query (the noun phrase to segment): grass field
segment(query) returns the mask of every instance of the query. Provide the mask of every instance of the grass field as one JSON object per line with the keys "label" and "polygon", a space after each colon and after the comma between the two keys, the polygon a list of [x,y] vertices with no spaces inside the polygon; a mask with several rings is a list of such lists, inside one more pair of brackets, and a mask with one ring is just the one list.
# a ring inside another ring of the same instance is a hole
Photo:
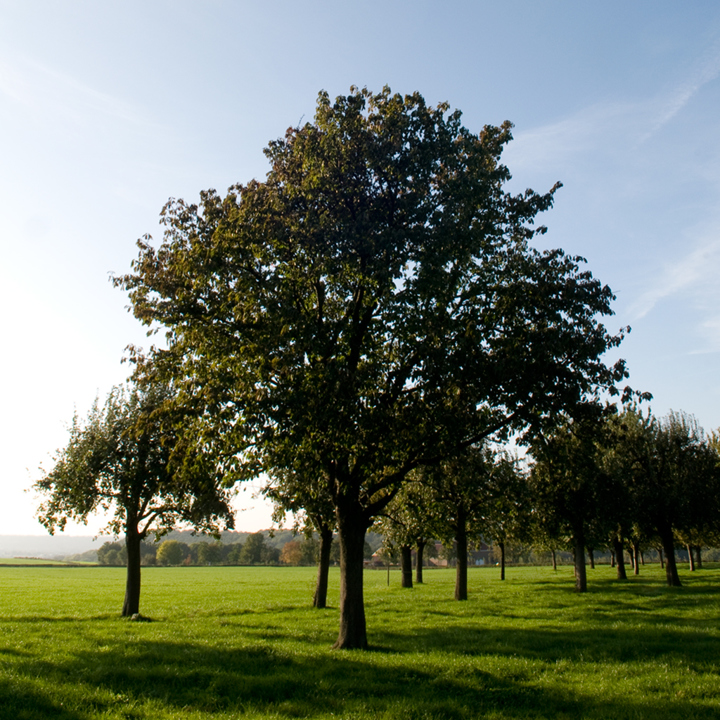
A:
{"label": "grass field", "polygon": [[308,568],[144,568],[141,611],[154,622],[130,622],[119,618],[125,574],[117,568],[0,568],[0,717],[21,720],[33,718],[81,719],[250,718],[391,718],[395,719],[528,718],[720,718],[720,567],[681,575],[685,588],[666,589],[660,567],[646,566],[639,577],[619,585],[607,566],[589,572],[590,592],[574,594],[571,568],[510,568],[503,584],[494,568],[470,571],[470,599],[465,604],[452,601],[453,571],[428,571],[425,585],[402,591],[396,571],[388,588],[384,571],[366,572],[366,602],[371,652],[330,650],[337,632],[338,572],[332,571],[328,611],[310,609],[315,570]]}

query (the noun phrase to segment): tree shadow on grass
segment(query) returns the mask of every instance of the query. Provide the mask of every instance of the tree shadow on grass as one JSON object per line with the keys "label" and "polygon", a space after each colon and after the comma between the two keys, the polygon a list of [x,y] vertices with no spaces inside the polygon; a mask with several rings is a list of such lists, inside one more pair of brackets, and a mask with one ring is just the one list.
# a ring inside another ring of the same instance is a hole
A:
{"label": "tree shadow on grass", "polygon": [[[335,714],[351,717],[420,718],[439,720],[462,720],[490,715],[497,718],[674,718],[706,720],[717,718],[717,707],[709,708],[687,700],[650,699],[621,701],[582,697],[558,682],[545,689],[533,684],[526,664],[505,676],[482,671],[475,662],[430,669],[417,649],[435,650],[462,656],[481,654],[544,660],[655,660],[658,654],[691,663],[695,652],[719,654],[720,644],[713,638],[713,647],[698,648],[686,635],[672,633],[621,643],[621,637],[603,632],[535,630],[484,631],[462,628],[420,630],[411,638],[386,632],[372,635],[380,644],[381,652],[336,651],[330,652],[287,650],[282,646],[244,647],[219,647],[201,643],[150,640],[131,645],[115,638],[104,651],[92,649],[56,659],[19,659],[13,666],[25,689],[38,676],[60,693],[95,695],[92,702],[97,714],[112,712],[114,701],[101,698],[131,697],[136,717],[153,717],[152,708],[161,707],[170,712],[227,713],[233,717],[252,712],[290,718]],[[16,697],[13,708],[34,703],[34,714],[1,714],[16,720],[57,717],[73,720],[81,716],[61,712],[55,699],[39,689]]]}

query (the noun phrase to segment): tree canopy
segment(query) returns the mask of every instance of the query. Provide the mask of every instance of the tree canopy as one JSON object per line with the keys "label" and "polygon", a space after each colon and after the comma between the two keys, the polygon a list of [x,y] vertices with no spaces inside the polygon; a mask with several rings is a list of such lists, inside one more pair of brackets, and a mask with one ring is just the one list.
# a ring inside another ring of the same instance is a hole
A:
{"label": "tree canopy", "polygon": [[155,349],[155,362],[179,385],[179,399],[208,421],[197,429],[197,442],[215,453],[228,478],[244,479],[275,468],[297,470],[297,477],[323,478],[336,515],[341,547],[341,621],[337,647],[367,646],[362,593],[363,533],[416,467],[435,463],[497,432],[540,427],[555,413],[587,396],[610,390],[627,375],[623,361],[608,367],[601,358],[622,339],[608,332],[598,318],[611,313],[612,292],[583,268],[584,260],[556,250],[539,250],[529,241],[546,231],[534,219],[552,205],[555,191],[512,194],[502,188],[511,176],[499,157],[512,136],[510,122],[471,133],[446,103],[430,108],[419,93],[405,95],[354,89],[334,101],[320,92],[314,121],[291,129],[265,149],[271,167],[265,180],[232,187],[223,199],[214,191],[201,192],[199,205],[172,199],[161,212],[166,234],[158,248],[145,236],[131,272],[115,281],[129,292],[135,315],[153,328],[165,328],[166,349]]}
{"label": "tree canopy", "polygon": [[[83,423],[75,416],[71,426],[67,445],[55,454],[54,467],[33,485],[45,497],[39,508],[39,520],[52,534],[56,529],[63,530],[69,518],[83,523],[94,512],[110,513],[106,530],[116,535],[125,534],[128,574],[123,615],[132,615],[139,610],[141,541],[151,533],[158,537],[183,522],[200,529],[215,530],[219,521],[232,522],[229,491],[221,488],[216,477],[212,460],[182,446],[181,435],[158,411],[171,397],[169,386],[150,382],[145,384],[113,388],[102,407],[96,402]],[[185,469],[182,474],[176,472],[172,457]]]}

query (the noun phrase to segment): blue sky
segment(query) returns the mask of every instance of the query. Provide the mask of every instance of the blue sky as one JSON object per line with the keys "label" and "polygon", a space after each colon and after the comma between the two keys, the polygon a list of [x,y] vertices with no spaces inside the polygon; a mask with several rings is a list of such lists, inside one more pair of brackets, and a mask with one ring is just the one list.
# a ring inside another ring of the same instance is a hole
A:
{"label": "blue sky", "polygon": [[[463,111],[464,125],[473,130],[508,119],[515,123],[515,139],[505,154],[513,189],[546,191],[557,179],[565,183],[545,221],[549,230],[542,243],[587,257],[589,269],[618,295],[610,329],[630,324],[633,329],[619,351],[629,364],[632,386],[653,393],[652,410],[660,416],[672,409],[693,413],[707,430],[720,427],[720,132],[720,5],[716,2],[444,2],[269,2],[183,1],[53,2],[0,0],[0,289],[2,304],[2,451],[0,455],[0,533],[43,533],[35,520],[33,495],[24,492],[63,441],[75,408],[84,415],[94,398],[125,378],[128,368],[119,363],[127,343],[146,343],[143,331],[126,311],[127,298],[107,281],[109,274],[126,272],[135,254],[134,241],[146,232],[159,236],[158,214],[168,196],[196,199],[200,190],[263,177],[267,168],[262,148],[289,126],[312,118],[318,90],[344,95],[352,84],[377,90],[386,84],[400,93],[420,91],[431,104],[445,100]],[[262,504],[246,496],[239,504],[256,508],[241,515],[238,524],[249,529],[268,526]]]}

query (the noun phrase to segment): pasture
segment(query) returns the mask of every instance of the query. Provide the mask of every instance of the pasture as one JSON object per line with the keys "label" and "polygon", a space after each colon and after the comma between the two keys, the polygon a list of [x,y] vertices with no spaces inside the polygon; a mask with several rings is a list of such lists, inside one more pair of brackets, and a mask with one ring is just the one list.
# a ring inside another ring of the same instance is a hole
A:
{"label": "pasture", "polygon": [[565,718],[708,719],[720,717],[720,569],[715,565],[694,573],[681,572],[684,588],[667,589],[659,566],[643,566],[641,575],[621,584],[614,580],[614,571],[605,565],[589,572],[589,593],[574,593],[571,568],[510,568],[504,583],[495,569],[474,568],[469,575],[469,601],[453,602],[453,570],[429,570],[424,585],[402,591],[397,570],[387,588],[385,571],[366,571],[366,608],[371,652],[330,650],[337,633],[338,571],[332,569],[328,609],[320,612],[310,607],[315,575],[314,568],[226,567],[144,568],[141,612],[153,622],[132,622],[119,618],[124,588],[124,570],[116,568],[0,567],[0,717],[15,720],[163,719],[304,718],[470,719]]}

